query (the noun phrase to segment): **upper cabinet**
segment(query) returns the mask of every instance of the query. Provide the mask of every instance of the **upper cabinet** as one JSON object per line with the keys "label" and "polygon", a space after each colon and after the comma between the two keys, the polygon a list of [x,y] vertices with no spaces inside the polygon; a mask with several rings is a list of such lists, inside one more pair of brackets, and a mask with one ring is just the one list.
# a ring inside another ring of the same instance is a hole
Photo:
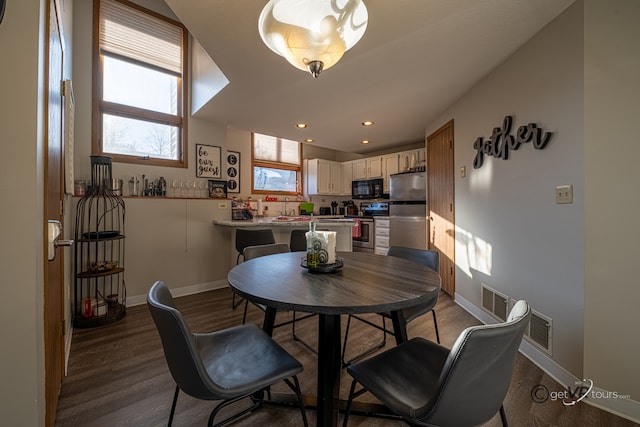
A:
{"label": "upper cabinet", "polygon": [[383,179],[384,177],[383,186],[383,193],[388,194],[390,190],[390,175],[394,174],[399,172],[399,163],[398,159],[399,157],[397,153],[393,154],[386,155],[382,157],[383,161]]}
{"label": "upper cabinet", "polygon": [[418,149],[405,151],[398,153],[398,158],[399,168],[398,172],[406,172],[419,166],[425,159],[425,149]]}
{"label": "upper cabinet", "polygon": [[307,193],[310,195],[341,195],[343,190],[342,173],[342,163],[321,159],[310,159],[305,161],[307,181]]}
{"label": "upper cabinet", "polygon": [[380,156],[377,157],[368,158],[364,159],[360,159],[352,161],[353,175],[353,180],[357,180],[373,178],[383,178],[383,158]]}
{"label": "upper cabinet", "polygon": [[401,152],[343,162],[338,162],[322,159],[311,159],[305,160],[306,194],[311,195],[351,195],[351,181],[378,178],[382,178],[384,183],[383,192],[389,194],[390,175],[402,172],[406,172],[423,164],[425,157],[425,149],[416,149]]}
{"label": "upper cabinet", "polygon": [[366,179],[367,177],[367,164],[366,159],[360,159],[352,161],[352,176],[353,180]]}
{"label": "upper cabinet", "polygon": [[351,196],[352,192],[352,181],[354,180],[353,175],[353,161],[342,162],[342,189],[341,194]]}

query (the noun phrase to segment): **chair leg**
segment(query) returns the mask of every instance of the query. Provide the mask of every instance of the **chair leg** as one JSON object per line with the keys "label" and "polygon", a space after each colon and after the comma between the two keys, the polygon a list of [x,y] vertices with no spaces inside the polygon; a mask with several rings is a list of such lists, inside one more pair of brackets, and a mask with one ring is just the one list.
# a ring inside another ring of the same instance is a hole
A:
{"label": "chair leg", "polygon": [[438,345],[439,343],[440,345],[440,339],[439,334],[438,327],[437,323],[435,310],[432,310],[433,319],[434,323],[435,332]]}
{"label": "chair leg", "polygon": [[245,300],[245,304],[243,314],[242,324],[244,325],[246,321],[247,314],[248,308],[248,300]]}
{"label": "chair leg", "polygon": [[504,427],[508,427],[508,424],[504,408],[504,405],[501,405],[500,410],[500,414],[503,426]]}
{"label": "chair leg", "polygon": [[382,348],[386,345],[387,332],[385,319],[382,315],[382,328],[364,319],[355,318],[376,328],[382,330],[383,334],[382,340],[371,348],[354,357],[349,360],[345,360],[345,356],[346,352],[348,335],[349,331],[351,318],[355,316],[348,315],[347,325],[345,329],[345,337],[343,343],[343,349],[341,359],[342,366],[343,368],[348,366],[354,362],[361,359],[378,350]]}
{"label": "chair leg", "polygon": [[301,413],[303,420],[303,426],[308,427],[308,421],[306,416],[306,412],[304,404],[301,390],[298,379],[296,375],[292,376],[294,381],[293,385],[288,379],[283,380],[296,394],[301,411]]}
{"label": "chair leg", "polygon": [[350,413],[351,406],[354,398],[354,394],[357,381],[354,379],[350,388],[350,390],[348,400],[345,408],[344,415],[343,423],[343,427],[347,427],[348,422],[348,418]]}
{"label": "chair leg", "polygon": [[180,390],[178,385],[176,385],[174,396],[170,413],[170,415],[168,423],[168,427],[172,427],[172,422],[175,412],[178,396]]}
{"label": "chair leg", "polygon": [[[296,311],[293,311],[292,330],[292,335],[295,341],[299,342],[312,352],[317,355],[318,354],[317,350],[313,348],[313,347],[296,335],[295,329],[296,321]],[[310,316],[306,316],[303,318],[305,318]]]}
{"label": "chair leg", "polygon": [[243,299],[244,298],[238,297],[238,301],[236,303],[236,294],[237,293],[233,292],[232,297],[232,309],[234,310],[242,303]]}

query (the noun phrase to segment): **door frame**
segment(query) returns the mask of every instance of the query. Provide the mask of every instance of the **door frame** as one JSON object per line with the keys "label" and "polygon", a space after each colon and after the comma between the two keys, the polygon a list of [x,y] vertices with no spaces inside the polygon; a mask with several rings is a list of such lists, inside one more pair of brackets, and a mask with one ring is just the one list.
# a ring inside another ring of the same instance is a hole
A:
{"label": "door frame", "polygon": [[441,277],[447,275],[446,280],[443,280],[443,290],[453,298],[455,294],[455,192],[455,149],[454,126],[454,119],[451,119],[436,130],[430,133],[426,138],[426,146],[427,180],[430,182],[433,157],[430,156],[429,149],[429,142],[439,135],[445,132],[449,132],[449,148],[450,152],[444,169],[448,171],[447,182],[449,184],[445,204],[450,203],[450,220],[452,232],[450,238],[450,254],[442,255],[442,250],[434,247],[432,240],[432,235],[433,225],[431,219],[431,191],[428,191],[428,234],[427,238],[428,248],[437,250],[441,253],[440,260],[440,271]]}
{"label": "door frame", "polygon": [[[64,76],[64,41],[62,32],[59,0],[48,0],[46,8],[45,70],[44,77],[45,88],[44,95],[45,112],[44,117],[44,142],[43,207],[44,275],[43,279],[44,291],[43,324],[44,329],[45,401],[45,426],[54,426],[61,381],[65,372],[65,359],[64,322],[65,314],[64,281],[65,261],[63,249],[56,249],[56,258],[52,261],[48,261],[48,220],[55,219],[64,224],[64,159],[62,83]],[[52,145],[52,129],[55,134],[56,143],[55,153],[50,152]],[[50,113],[56,109],[54,117],[57,123],[52,123]],[[51,93],[58,94],[58,99],[52,99]],[[56,55],[57,60],[52,64],[52,55]],[[58,177],[49,177],[51,172]],[[57,180],[57,186],[51,179]],[[51,79],[60,80],[52,83]]]}

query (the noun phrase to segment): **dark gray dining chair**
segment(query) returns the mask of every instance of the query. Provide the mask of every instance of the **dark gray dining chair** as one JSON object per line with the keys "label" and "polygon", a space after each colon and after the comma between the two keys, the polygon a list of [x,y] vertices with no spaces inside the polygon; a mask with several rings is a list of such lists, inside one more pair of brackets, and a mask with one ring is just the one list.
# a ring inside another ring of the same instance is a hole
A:
{"label": "dark gray dining chair", "polygon": [[[424,338],[415,338],[371,358],[348,367],[347,371],[354,379],[352,383],[346,408],[343,426],[347,426],[350,409],[354,398],[368,391],[390,409],[411,425],[430,426],[465,426],[480,425],[487,422],[499,412],[504,427],[508,425],[503,403],[509,388],[519,347],[530,317],[530,307],[523,299],[514,305],[505,323],[476,326],[464,329],[450,350]],[[358,382],[363,388],[355,391]]]}
{"label": "dark gray dining chair", "polygon": [[[255,258],[274,254],[290,252],[288,245],[283,243],[274,243],[276,244],[271,244],[245,247],[243,255],[245,261],[249,261]],[[307,314],[297,318],[294,310],[292,320],[282,322],[274,325],[274,328],[285,326],[291,324],[292,326],[292,333],[294,340],[299,342],[315,353],[317,353],[317,351],[302,339],[296,335],[295,328],[296,323],[302,320],[315,316],[315,314]],[[247,315],[248,305],[248,300],[245,304],[242,323],[245,324]],[[252,302],[252,304],[259,308],[264,312],[266,312],[266,307],[264,304]]]}
{"label": "dark gray dining chair", "polygon": [[[343,349],[341,358],[343,367],[347,366],[356,361],[378,350],[386,345],[387,334],[394,335],[393,330],[387,329],[386,320],[391,318],[391,312],[378,313],[382,319],[382,326],[376,324],[362,317],[355,315],[350,315],[347,320],[346,330],[343,345]],[[382,340],[377,344],[348,360],[345,359],[351,320],[356,319],[382,331],[383,335]],[[387,255],[406,259],[423,265],[439,273],[439,252],[431,250],[426,250],[397,246],[393,246],[388,249]],[[403,310],[403,316],[407,324],[417,318],[431,311],[433,317],[435,333],[437,342],[440,343],[435,307],[438,300],[439,289],[430,300],[417,305]]]}
{"label": "dark gray dining chair", "polygon": [[[235,245],[237,253],[236,265],[240,262],[240,258],[243,254],[246,247],[259,245],[272,244],[276,243],[272,229],[241,228],[237,228],[235,234]],[[236,308],[241,304],[242,300],[241,298],[236,304],[236,294],[233,292],[232,299],[232,309]]]}
{"label": "dark gray dining chair", "polygon": [[306,237],[307,229],[294,229],[291,230],[289,247],[292,252],[302,251],[306,251],[307,247],[306,246]]}
{"label": "dark gray dining chair", "polygon": [[209,427],[214,426],[214,419],[220,410],[228,405],[248,397],[252,400],[252,405],[238,413],[231,415],[215,426],[223,425],[244,415],[260,407],[263,401],[264,391],[277,382],[284,381],[296,394],[302,415],[304,426],[308,425],[297,375],[303,370],[302,365],[254,324],[244,325],[209,333],[192,333],[177,308],[170,292],[165,283],[158,281],[153,284],[147,295],[147,304],[160,336],[168,366],[176,385],[168,425],[172,423],[180,390],[193,397],[205,400],[223,400],[211,412],[208,423]]}

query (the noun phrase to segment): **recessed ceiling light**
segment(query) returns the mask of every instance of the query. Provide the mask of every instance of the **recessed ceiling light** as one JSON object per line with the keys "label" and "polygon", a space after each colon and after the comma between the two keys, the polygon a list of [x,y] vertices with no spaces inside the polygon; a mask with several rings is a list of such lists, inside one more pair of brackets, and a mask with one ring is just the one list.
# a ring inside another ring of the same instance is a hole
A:
{"label": "recessed ceiling light", "polygon": [[371,141],[367,140],[363,140],[362,139],[361,144],[367,144]]}
{"label": "recessed ceiling light", "polygon": [[366,126],[371,126],[375,123],[372,121],[365,121],[361,123],[363,124],[361,125]]}
{"label": "recessed ceiling light", "polygon": [[296,126],[296,128],[303,129],[307,127],[307,124],[303,123],[298,123],[294,126]]}
{"label": "recessed ceiling light", "polygon": [[314,141],[314,139],[305,139],[304,142],[309,143],[315,142]]}

